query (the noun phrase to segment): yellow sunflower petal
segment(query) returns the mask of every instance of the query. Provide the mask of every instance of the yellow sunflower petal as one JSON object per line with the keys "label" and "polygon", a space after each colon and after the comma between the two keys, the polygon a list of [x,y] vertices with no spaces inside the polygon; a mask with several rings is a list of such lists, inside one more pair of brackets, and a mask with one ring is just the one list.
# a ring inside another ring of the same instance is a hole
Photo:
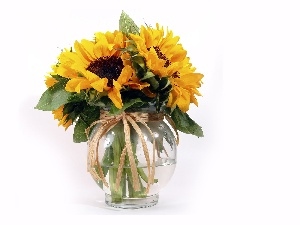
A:
{"label": "yellow sunflower petal", "polygon": [[84,59],[82,61],[82,57],[79,56],[77,52],[62,52],[60,56],[59,55],[59,60],[61,64],[70,65],[74,63],[82,65],[84,67],[88,65],[89,65],[90,61],[88,61]]}
{"label": "yellow sunflower petal", "polygon": [[203,78],[203,74],[197,73],[190,73],[192,74],[188,74],[184,75],[181,77],[184,82],[188,84],[192,84],[199,85],[202,78]]}
{"label": "yellow sunflower petal", "polygon": [[68,81],[66,85],[65,90],[69,92],[75,92],[80,93],[81,90],[86,89],[91,87],[90,82],[86,79],[82,77],[77,77],[79,78],[74,78]]}
{"label": "yellow sunflower petal", "polygon": [[45,85],[46,83],[47,88],[51,87],[56,83],[58,82],[56,79],[50,76],[46,76]]}
{"label": "yellow sunflower petal", "polygon": [[[145,57],[146,56],[145,53],[147,53],[148,50],[146,49],[148,48],[146,44],[147,44],[151,47],[149,43],[146,42],[143,37],[139,35],[137,35],[131,34],[130,36],[132,40],[136,43],[138,51],[139,51],[139,53]],[[142,31],[141,34],[142,35]]]}
{"label": "yellow sunflower petal", "polygon": [[198,102],[195,96],[193,95],[191,95],[190,98],[190,102],[194,103],[197,107],[198,106]]}
{"label": "yellow sunflower petal", "polygon": [[[126,86],[127,85],[131,87],[129,88],[141,90],[145,88],[150,86],[150,84],[149,83],[145,83],[141,82],[140,81],[136,76],[132,76],[130,80],[131,81],[126,82]],[[150,90],[149,92],[145,91],[148,92],[146,93],[150,95],[151,94]],[[153,98],[155,95],[153,96],[152,94]]]}
{"label": "yellow sunflower petal", "polygon": [[179,88],[176,86],[174,86],[169,96],[169,97],[168,101],[167,106],[173,108],[175,107],[177,103],[179,98],[180,98],[181,94],[181,92],[180,88]]}
{"label": "yellow sunflower petal", "polygon": [[[106,31],[108,32],[104,32],[106,33],[102,35],[106,36],[105,37],[107,41],[107,43],[113,43],[115,39],[115,37],[118,33],[118,31],[116,31],[113,33],[109,31]],[[99,41],[99,39],[97,39],[95,40]],[[97,36],[95,37],[97,38]]]}
{"label": "yellow sunflower petal", "polygon": [[94,82],[98,80],[99,78],[97,75],[91,72],[86,70],[83,74],[84,77],[87,77],[85,78],[91,82]]}
{"label": "yellow sunflower petal", "polygon": [[122,70],[120,75],[117,80],[117,82],[121,85],[125,84],[132,76],[134,72],[134,71],[131,66],[127,65],[122,69]]}
{"label": "yellow sunflower petal", "polygon": [[185,51],[175,51],[174,54],[173,52],[171,57],[170,57],[172,62],[179,62],[183,60],[186,56],[187,52]]}
{"label": "yellow sunflower petal", "polygon": [[173,94],[172,91],[169,95],[168,102],[167,103],[167,107],[173,108],[174,107],[173,100]]}
{"label": "yellow sunflower petal", "polygon": [[[95,33],[96,42],[98,43],[102,43],[104,45],[108,45],[108,41],[106,36],[105,34],[101,32],[96,32],[98,33]],[[109,31],[110,35],[111,33]],[[109,34],[107,35],[110,36]]]}
{"label": "yellow sunflower petal", "polygon": [[63,117],[63,110],[64,106],[61,106],[57,109],[52,111],[53,116],[54,114],[54,119],[61,120]]}
{"label": "yellow sunflower petal", "polygon": [[112,101],[117,108],[121,109],[123,105],[120,92],[121,87],[119,83],[115,81],[113,83],[114,88],[113,86],[113,88],[109,90],[108,95],[108,96]]}
{"label": "yellow sunflower petal", "polygon": [[63,124],[63,126],[65,129],[66,131],[71,124],[72,124],[72,120],[71,119],[69,120]]}
{"label": "yellow sunflower petal", "polygon": [[96,81],[92,83],[91,82],[91,86],[96,90],[100,92],[103,92],[104,88],[106,87],[108,82],[107,78],[102,78],[104,79],[98,78],[100,79]]}
{"label": "yellow sunflower petal", "polygon": [[93,59],[88,53],[85,48],[85,46],[81,43],[80,43],[77,41],[75,41],[74,46],[76,52],[78,56],[84,63],[88,64],[93,61]]}
{"label": "yellow sunflower petal", "polygon": [[83,49],[89,58],[91,60],[93,60],[97,59],[95,56],[93,49],[94,51],[94,47],[95,43],[91,41],[85,39],[84,38],[81,42]]}
{"label": "yellow sunflower petal", "polygon": [[53,116],[54,114],[54,119],[60,120],[59,121],[58,126],[63,125],[61,126],[65,127],[65,129],[66,131],[68,127],[72,124],[72,120],[71,119],[67,120],[68,118],[68,114],[64,115],[63,116],[63,112],[64,106],[61,106],[57,109],[52,111]]}
{"label": "yellow sunflower petal", "polygon": [[126,36],[121,32],[116,31],[115,33],[115,37],[113,43],[115,43],[114,47],[115,49],[119,49],[125,47],[125,42],[123,42],[127,39],[123,38]]}
{"label": "yellow sunflower petal", "polygon": [[59,67],[57,69],[57,74],[58,74],[63,77],[68,78],[74,78],[78,77],[77,72],[71,68],[64,65],[59,65]]}
{"label": "yellow sunflower petal", "polygon": [[110,50],[111,52],[112,48],[113,50],[114,44],[110,43],[109,44],[105,34],[104,34],[100,32],[98,33],[96,33],[96,37],[97,43],[95,44],[94,51],[95,54],[98,58],[101,54],[101,58],[103,56],[110,56],[111,54]]}
{"label": "yellow sunflower petal", "polygon": [[190,93],[186,90],[182,89],[181,92],[182,90],[182,95],[180,97],[177,102],[177,104],[181,111],[185,112],[188,111],[190,102]]}
{"label": "yellow sunflower petal", "polygon": [[66,121],[65,121],[68,115],[67,114],[63,116],[63,117],[59,122],[58,126],[65,124]]}
{"label": "yellow sunflower petal", "polygon": [[80,73],[82,75],[86,72],[86,68],[79,64],[75,63],[73,64],[70,66],[69,65],[69,69],[73,69],[71,70],[76,71],[76,77],[78,77],[78,73]]}

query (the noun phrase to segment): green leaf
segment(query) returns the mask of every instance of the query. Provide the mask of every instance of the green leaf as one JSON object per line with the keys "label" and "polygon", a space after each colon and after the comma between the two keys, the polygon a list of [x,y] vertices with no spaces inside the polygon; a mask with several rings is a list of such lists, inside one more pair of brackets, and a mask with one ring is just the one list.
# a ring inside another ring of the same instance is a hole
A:
{"label": "green leaf", "polygon": [[203,133],[202,129],[196,122],[191,119],[187,113],[183,113],[177,106],[173,111],[171,115],[172,118],[175,124],[177,129],[187,134],[191,134],[196,136],[199,137],[203,137]]}
{"label": "green leaf", "polygon": [[65,86],[66,82],[62,81],[60,82],[59,82],[54,85],[46,90],[42,95],[38,103],[35,107],[35,109],[37,109],[45,111],[50,111],[54,110],[67,103],[68,103],[69,100],[68,100],[72,93],[70,92],[65,91]]}
{"label": "green leaf", "polygon": [[69,119],[72,119],[72,121],[76,121],[76,120],[82,112],[86,109],[87,105],[85,101],[80,101],[82,102],[71,102],[64,105],[63,111],[64,115],[67,114],[68,114]]}
{"label": "green leaf", "polygon": [[130,17],[123,11],[122,12],[119,21],[119,30],[128,36],[129,33],[135,34],[139,34],[139,29],[138,27]]}
{"label": "green leaf", "polygon": [[137,99],[130,99],[128,102],[124,102],[123,107],[120,109],[119,109],[114,105],[113,104],[110,110],[110,113],[111,115],[115,115],[119,114],[129,108],[133,106],[134,104],[135,106],[140,103],[141,104],[143,104],[143,101],[139,98],[135,98]]}
{"label": "green leaf", "polygon": [[85,131],[88,126],[80,117],[76,123],[75,128],[74,126],[73,140],[75,143],[86,142],[87,140],[87,136],[85,132]]}
{"label": "green leaf", "polygon": [[[87,106],[81,114],[80,114],[78,119],[74,128],[73,139],[74,142],[77,143],[81,142],[85,142],[87,141],[87,137],[85,131],[88,127],[90,127],[93,122],[99,120],[100,114],[100,109],[99,107],[91,106]],[[90,132],[92,131],[91,129]]]}

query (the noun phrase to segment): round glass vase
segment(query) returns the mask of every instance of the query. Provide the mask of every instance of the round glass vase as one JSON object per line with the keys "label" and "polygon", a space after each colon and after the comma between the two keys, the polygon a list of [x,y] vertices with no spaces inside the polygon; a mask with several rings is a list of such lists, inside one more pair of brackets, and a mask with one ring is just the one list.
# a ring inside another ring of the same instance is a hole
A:
{"label": "round glass vase", "polygon": [[[102,128],[102,134],[96,144],[95,157],[97,161],[93,166],[93,171],[92,176],[98,185],[102,188],[105,193],[105,201],[108,206],[126,209],[133,209],[150,207],[156,205],[158,202],[160,190],[168,183],[174,172],[176,164],[176,156],[177,152],[175,136],[170,127],[165,121],[163,115],[157,116],[153,113],[145,113],[155,118],[140,121],[140,116],[135,116],[131,113],[125,113],[127,114],[118,121],[113,123],[108,118],[109,124],[107,129],[103,128],[104,123],[98,123],[94,128],[90,136],[91,140]],[[102,175],[102,179],[98,179]]]}

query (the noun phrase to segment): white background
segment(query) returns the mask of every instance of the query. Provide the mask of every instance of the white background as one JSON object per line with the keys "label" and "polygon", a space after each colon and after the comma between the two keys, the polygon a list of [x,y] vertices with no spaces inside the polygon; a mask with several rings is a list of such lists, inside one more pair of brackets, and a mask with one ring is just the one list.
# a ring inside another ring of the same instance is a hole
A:
{"label": "white background", "polygon": [[[190,218],[196,219],[198,224],[300,224],[300,152],[299,70],[300,54],[299,15],[295,1],[174,1],[117,1],[113,0],[107,1],[37,1],[29,0],[2,3],[1,12],[1,117],[2,141],[0,163],[1,184],[0,189],[0,214],[7,215],[18,220],[23,216],[32,218],[48,218],[44,223],[58,216],[92,215],[169,215],[160,219],[170,221],[176,215],[183,215],[182,222]],[[103,194],[86,171],[86,145],[72,143],[72,128],[66,132],[54,121],[50,112],[44,112],[33,109],[45,88],[44,78],[62,48],[71,46],[75,40],[92,37],[95,31],[118,30],[118,18],[123,9],[140,25],[145,23],[154,25],[157,21],[181,37],[181,41],[197,71],[204,74],[204,83],[200,90],[204,97],[199,97],[199,107],[192,107],[188,113],[203,127],[205,137],[200,139],[180,133],[181,142],[179,146],[177,167],[174,175],[167,187],[161,191],[158,205],[152,208],[136,210],[113,210],[105,207]],[[141,221],[155,223],[156,218]],[[95,218],[99,224],[105,218]],[[135,217],[130,217],[129,222],[133,221]],[[118,221],[120,217],[111,218]]]}

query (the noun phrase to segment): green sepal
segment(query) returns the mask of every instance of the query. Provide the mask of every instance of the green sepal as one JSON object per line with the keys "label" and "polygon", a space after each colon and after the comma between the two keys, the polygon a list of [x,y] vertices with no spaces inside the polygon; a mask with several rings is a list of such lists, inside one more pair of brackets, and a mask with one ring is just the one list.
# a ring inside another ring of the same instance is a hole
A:
{"label": "green sepal", "polygon": [[46,111],[52,111],[69,102],[69,98],[72,94],[73,93],[65,91],[65,86],[67,82],[67,79],[63,80],[61,78],[61,81],[55,84],[44,92],[39,100],[38,104],[35,107],[35,109]]}
{"label": "green sepal", "polygon": [[143,103],[141,103],[143,107],[145,107],[149,106],[149,104],[153,103],[155,99],[147,96],[146,94],[139,90],[131,89],[128,91],[126,91],[122,92],[122,97],[124,104],[132,99],[141,99]]}
{"label": "green sepal", "polygon": [[90,95],[87,99],[89,105],[94,106],[98,106],[102,108],[109,107],[112,103],[110,99],[109,100],[108,96],[104,95],[101,93],[96,93],[98,94],[94,97],[90,97]]}
{"label": "green sepal", "polygon": [[159,82],[159,88],[160,92],[164,91],[165,88],[167,91],[167,87],[171,86],[172,87],[170,82],[168,78],[166,77],[162,77]]}
{"label": "green sepal", "polygon": [[119,30],[124,33],[124,34],[128,36],[129,32],[130,33],[138,35],[139,33],[139,29],[138,27],[132,19],[123,11],[122,12],[120,16],[119,23]]}
{"label": "green sepal", "polygon": [[83,91],[79,92],[81,93],[73,93],[69,96],[68,101],[69,103],[74,102],[80,102],[85,100],[86,96],[85,92]]}
{"label": "green sepal", "polygon": [[55,75],[50,75],[58,81],[58,82],[62,82],[66,84],[69,80],[70,79],[61,76],[57,74]]}
{"label": "green sepal", "polygon": [[145,62],[145,58],[144,57],[140,55],[137,55],[132,57],[132,61],[136,62],[137,63],[144,69],[146,69]]}
{"label": "green sepal", "polygon": [[124,103],[122,108],[120,109],[119,109],[114,105],[112,105],[112,106],[109,113],[112,115],[116,115],[121,113],[127,109],[130,109],[128,108],[135,106],[133,107],[138,107],[142,105],[143,104],[145,103],[139,98],[135,98],[137,99],[130,99],[129,101],[125,102]]}
{"label": "green sepal", "polygon": [[150,78],[156,76],[150,71],[146,72],[146,73],[140,80],[142,81]]}
{"label": "green sepal", "polygon": [[195,121],[191,119],[187,113],[183,113],[178,107],[176,107],[171,114],[171,117],[175,124],[177,129],[182,132],[187,134],[191,134],[196,136],[199,137],[204,137],[202,129]]}

